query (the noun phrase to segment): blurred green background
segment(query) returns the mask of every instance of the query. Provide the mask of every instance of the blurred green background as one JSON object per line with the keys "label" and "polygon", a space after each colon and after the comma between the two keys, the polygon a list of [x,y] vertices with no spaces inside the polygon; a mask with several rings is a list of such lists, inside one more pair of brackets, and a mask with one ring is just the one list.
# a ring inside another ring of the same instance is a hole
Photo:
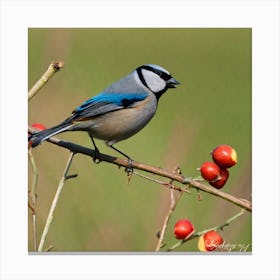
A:
{"label": "blurred green background", "polygon": [[[136,29],[132,28],[45,29],[30,28],[28,34],[28,77],[29,89],[38,80],[52,60],[62,60],[66,64],[29,103],[29,124],[40,122],[49,127],[57,124],[70,115],[72,111],[85,100],[98,93],[111,83],[126,75],[140,65],[150,63],[161,65],[169,71],[181,84],[177,89],[169,90],[160,100],[156,116],[143,130],[133,137],[116,145],[120,149],[136,160],[170,169],[179,164],[185,176],[199,176],[197,169],[205,161],[210,160],[209,152],[218,144],[230,144],[238,151],[238,164],[230,170],[230,177],[223,190],[236,196],[251,200],[251,100],[251,66],[252,60],[251,37],[251,28],[220,28]],[[156,234],[161,227],[170,206],[170,192],[165,188],[150,181],[134,176],[128,185],[126,173],[113,165],[102,163],[96,166],[89,157],[78,155],[74,158],[70,173],[78,173],[78,177],[67,181],[56,209],[53,221],[44,247],[54,246],[52,251],[70,252],[101,251],[120,251],[125,252],[154,251],[157,243]],[[190,219],[198,231],[218,225],[239,211],[238,207],[218,198],[202,193],[203,200],[199,202],[197,192],[193,190],[182,197],[170,221],[165,240],[166,249],[178,241],[173,236],[173,226],[178,219]],[[38,239],[40,238],[51,203],[70,152],[46,142],[33,150],[39,173],[37,208]],[[222,232],[225,242],[231,244],[252,244],[251,221],[251,213],[245,213]],[[91,147],[91,143],[87,134],[82,132],[60,134],[60,138]],[[197,238],[181,246],[177,251],[197,251]],[[29,219],[29,252],[33,250],[31,213]],[[97,145],[102,152],[117,155],[98,140]],[[29,162],[29,186],[31,186],[33,173]],[[248,251],[253,249],[249,246]]]}

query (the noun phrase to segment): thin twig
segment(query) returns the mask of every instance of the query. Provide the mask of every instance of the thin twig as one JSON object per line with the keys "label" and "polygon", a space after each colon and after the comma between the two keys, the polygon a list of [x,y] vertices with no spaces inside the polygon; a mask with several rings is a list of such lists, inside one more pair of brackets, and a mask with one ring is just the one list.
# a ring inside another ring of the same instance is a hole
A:
{"label": "thin twig", "polygon": [[178,187],[173,184],[172,185],[172,181],[170,182],[166,182],[153,178],[147,176],[143,174],[139,173],[134,170],[133,170],[132,174],[133,174],[146,179],[150,181],[154,182],[163,186],[169,189],[174,190],[181,192],[185,192],[190,193],[190,191],[186,188],[182,188]]}
{"label": "thin twig", "polygon": [[36,221],[36,203],[37,191],[38,173],[35,161],[30,147],[28,150],[29,157],[31,164],[33,172],[33,181],[30,193],[32,209],[32,225],[33,239],[33,243],[34,251],[37,251],[37,240]]}
{"label": "thin twig", "polygon": [[[221,198],[242,208],[250,212],[252,211],[252,203],[247,200],[238,198],[232,195],[219,190],[211,186],[205,185],[198,181],[191,179],[185,177],[180,174],[175,174],[171,171],[150,165],[134,161],[130,162],[126,159],[117,158],[106,154],[100,153],[95,153],[95,150],[85,147],[69,142],[61,140],[55,137],[50,137],[47,141],[51,143],[67,149],[75,153],[79,153],[91,157],[95,156],[97,158],[101,161],[109,163],[114,164],[120,167],[131,167],[135,170],[137,169],[171,179],[185,185],[189,185],[190,188],[195,188]],[[166,187],[173,188],[179,191],[187,192],[182,188],[176,187],[167,184]],[[36,132],[37,130],[30,127],[27,129],[32,133]]]}
{"label": "thin twig", "polygon": [[60,181],[55,195],[49,212],[46,222],[41,238],[40,243],[38,249],[39,253],[43,251],[43,247],[52,221],[53,219],[54,212],[57,204],[66,179],[68,178],[67,174],[71,165],[75,153],[71,152],[62,177]]}
{"label": "thin twig", "polygon": [[[159,239],[156,247],[155,251],[159,251],[162,247],[163,246],[163,242],[168,224],[172,214],[174,212],[177,205],[179,201],[183,194],[183,192],[180,192],[176,200],[174,194],[174,189],[170,189],[170,208],[164,220],[164,222],[161,230],[160,231]],[[173,171],[174,173],[181,174],[181,171],[179,167],[176,167],[174,171]],[[173,181],[171,180],[169,184],[171,184],[172,186]]]}
{"label": "thin twig", "polygon": [[33,86],[29,91],[28,94],[28,100],[35,96],[35,95],[47,82],[54,74],[62,68],[64,67],[64,63],[62,62],[56,61],[58,62],[52,62],[49,66],[47,70],[41,77]]}
{"label": "thin twig", "polygon": [[193,234],[189,237],[187,239],[183,239],[172,246],[168,249],[166,250],[168,251],[172,251],[177,248],[179,247],[186,242],[191,240],[195,238],[197,238],[206,233],[210,231],[216,230],[215,231],[223,230],[225,226],[227,226],[233,221],[245,213],[245,211],[244,209],[240,209],[242,210],[236,214],[225,221],[223,224],[210,228],[207,229]]}
{"label": "thin twig", "polygon": [[180,192],[178,197],[176,201],[174,198],[174,190],[172,189],[170,189],[171,203],[170,208],[164,220],[164,222],[161,230],[160,233],[159,239],[155,250],[156,252],[160,250],[162,246],[164,238],[168,223],[170,219],[172,214],[175,210],[176,206],[183,194],[183,192]]}

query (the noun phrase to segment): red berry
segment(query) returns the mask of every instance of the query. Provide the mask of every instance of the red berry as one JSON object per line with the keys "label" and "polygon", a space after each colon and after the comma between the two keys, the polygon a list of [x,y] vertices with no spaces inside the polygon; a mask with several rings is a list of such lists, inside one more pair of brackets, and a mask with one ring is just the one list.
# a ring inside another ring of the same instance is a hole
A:
{"label": "red berry", "polygon": [[222,188],[225,184],[226,183],[229,176],[229,173],[227,169],[220,169],[220,173],[218,179],[215,181],[209,182],[210,184],[211,185],[218,189]]}
{"label": "red berry", "polygon": [[175,225],[174,226],[174,233],[177,239],[184,239],[189,237],[195,230],[194,226],[193,225],[189,220],[185,219],[177,221]]}
{"label": "red berry", "polygon": [[215,148],[212,152],[212,157],[215,163],[221,167],[222,168],[229,168],[236,164],[237,162],[237,154],[236,152],[231,146],[227,145],[219,145],[219,146]]}
{"label": "red berry", "polygon": [[39,123],[35,123],[31,125],[33,126],[32,127],[37,129],[38,130],[43,131],[41,130],[46,130],[47,129],[43,124]]}
{"label": "red berry", "polygon": [[217,179],[220,173],[220,169],[218,165],[212,162],[204,162],[200,168],[201,175],[205,180],[209,181],[213,181]]}
{"label": "red berry", "polygon": [[217,232],[213,230],[204,234],[203,236],[205,244],[205,247],[206,251],[212,251],[216,249],[219,245],[223,244],[224,241],[223,240],[222,236]]}

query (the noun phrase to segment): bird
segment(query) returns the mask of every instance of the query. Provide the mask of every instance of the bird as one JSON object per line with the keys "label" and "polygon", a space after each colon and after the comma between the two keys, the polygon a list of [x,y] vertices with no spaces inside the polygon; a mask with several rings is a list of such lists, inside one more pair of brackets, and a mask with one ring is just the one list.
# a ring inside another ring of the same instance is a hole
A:
{"label": "bird", "polygon": [[[87,131],[98,155],[99,151],[95,143],[94,139],[104,140],[107,145],[128,159],[131,164],[131,158],[126,154],[115,147],[115,144],[132,136],[145,127],[155,114],[158,106],[158,102],[160,98],[168,89],[173,88],[180,84],[167,70],[162,67],[155,64],[145,64],[138,67],[126,76],[115,82],[109,86],[99,94],[87,100],[74,110],[72,111],[72,115],[57,125],[45,130],[31,134],[28,139],[33,148],[37,146],[44,141],[57,134],[68,131]],[[94,156],[94,162],[99,161]]]}

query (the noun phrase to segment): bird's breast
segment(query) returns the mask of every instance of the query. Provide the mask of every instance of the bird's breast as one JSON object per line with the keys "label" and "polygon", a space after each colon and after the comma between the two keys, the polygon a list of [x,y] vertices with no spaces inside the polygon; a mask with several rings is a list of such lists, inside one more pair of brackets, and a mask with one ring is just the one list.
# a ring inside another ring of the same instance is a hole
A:
{"label": "bird's breast", "polygon": [[157,105],[157,99],[153,96],[149,96],[144,100],[136,103],[135,106],[115,111],[96,117],[90,126],[90,132],[93,137],[99,139],[104,140],[110,145],[120,141],[124,139],[128,138],[136,133],[144,127],[151,119],[154,115],[156,111]]}

